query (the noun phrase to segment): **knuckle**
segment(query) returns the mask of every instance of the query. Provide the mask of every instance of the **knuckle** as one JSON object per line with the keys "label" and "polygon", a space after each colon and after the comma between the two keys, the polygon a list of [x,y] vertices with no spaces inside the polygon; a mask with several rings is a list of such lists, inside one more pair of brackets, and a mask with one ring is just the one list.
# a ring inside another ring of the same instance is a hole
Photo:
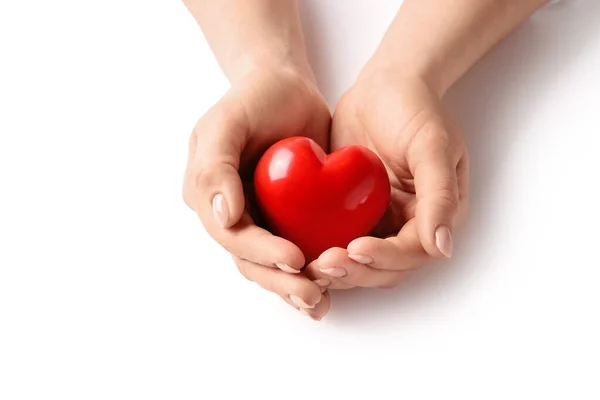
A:
{"label": "knuckle", "polygon": [[201,191],[206,190],[212,186],[217,182],[217,173],[216,168],[211,166],[207,166],[198,170],[193,173],[193,177],[192,181],[194,186],[196,190]]}
{"label": "knuckle", "polygon": [[188,207],[193,208],[200,196],[205,197],[210,195],[209,191],[220,183],[218,167],[214,166],[209,166],[204,168],[192,168],[187,170],[184,177],[184,181],[182,191],[182,196],[185,203]]}
{"label": "knuckle", "polygon": [[445,209],[453,212],[459,209],[459,197],[455,190],[447,188],[443,188],[438,190],[435,194],[435,198],[432,200],[439,206]]}
{"label": "knuckle", "polygon": [[204,190],[209,187],[215,182],[217,182],[216,172],[214,167],[205,167],[203,168],[190,168],[185,172],[183,190],[184,199],[188,199],[191,195]]}

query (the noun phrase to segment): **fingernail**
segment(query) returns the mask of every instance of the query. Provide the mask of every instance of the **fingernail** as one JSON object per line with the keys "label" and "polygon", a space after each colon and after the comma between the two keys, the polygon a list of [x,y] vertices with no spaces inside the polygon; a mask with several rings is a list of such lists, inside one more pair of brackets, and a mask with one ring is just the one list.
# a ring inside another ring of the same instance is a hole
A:
{"label": "fingernail", "polygon": [[452,235],[449,229],[445,226],[441,226],[437,228],[435,233],[436,245],[442,254],[448,258],[452,257],[453,248],[453,244]]}
{"label": "fingernail", "polygon": [[347,271],[346,270],[342,268],[336,267],[337,268],[320,269],[321,272],[327,275],[334,277],[339,277],[337,278],[343,277],[347,275]]}
{"label": "fingernail", "polygon": [[328,279],[322,278],[323,279],[318,279],[314,281],[313,282],[317,285],[321,287],[326,287],[330,285],[331,283],[332,282]]}
{"label": "fingernail", "polygon": [[304,315],[309,317],[313,320],[315,321],[319,321],[323,318],[321,317],[315,317],[309,314],[309,313],[306,309],[302,308],[300,308],[299,311]]}
{"label": "fingernail", "polygon": [[306,303],[303,299],[298,296],[294,295],[290,295],[289,297],[294,304],[302,309],[303,308],[314,308],[314,306],[312,306]]}
{"label": "fingernail", "polygon": [[285,272],[290,273],[298,274],[300,271],[292,268],[286,264],[284,263],[276,263],[275,265],[280,269]]}
{"label": "fingernail", "polygon": [[229,214],[228,204],[225,200],[223,195],[219,193],[213,197],[212,204],[213,213],[216,220],[218,224],[222,227],[226,227],[228,222]]}
{"label": "fingernail", "polygon": [[353,254],[349,254],[348,257],[358,263],[363,264],[369,264],[373,263],[374,259],[370,257],[365,255]]}

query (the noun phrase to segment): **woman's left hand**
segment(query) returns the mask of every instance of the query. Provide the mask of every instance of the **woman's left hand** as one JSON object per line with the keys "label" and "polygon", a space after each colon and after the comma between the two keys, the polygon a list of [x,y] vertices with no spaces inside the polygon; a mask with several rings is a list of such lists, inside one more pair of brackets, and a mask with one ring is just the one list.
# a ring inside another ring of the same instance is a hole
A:
{"label": "woman's left hand", "polygon": [[369,237],[358,238],[350,243],[346,249],[338,248],[329,249],[307,267],[307,274],[313,279],[328,279],[331,283],[328,288],[339,289],[358,287],[393,287],[400,283],[408,271],[422,267],[434,259],[451,258],[453,250],[453,232],[463,217],[467,208],[469,167],[467,150],[460,131],[451,120],[440,99],[422,79],[398,75],[390,71],[376,69],[359,79],[342,98],[334,114],[331,138],[331,152],[350,144],[364,145],[379,155],[387,169],[392,189],[389,209]]}

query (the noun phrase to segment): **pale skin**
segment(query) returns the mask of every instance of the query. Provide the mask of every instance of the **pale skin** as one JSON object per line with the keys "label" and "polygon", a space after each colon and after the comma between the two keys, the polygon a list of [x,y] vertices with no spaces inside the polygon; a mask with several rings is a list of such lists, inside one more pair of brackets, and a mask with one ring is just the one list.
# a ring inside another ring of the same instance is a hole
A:
{"label": "pale skin", "polygon": [[[196,212],[210,235],[231,254],[241,273],[248,279],[276,294],[293,307],[317,321],[327,314],[331,305],[328,290],[361,287],[389,288],[397,286],[410,271],[424,267],[433,260],[450,258],[453,254],[453,235],[467,212],[469,171],[468,153],[459,127],[455,124],[442,102],[445,93],[489,51],[549,0],[405,0],[376,51],[336,107],[332,118],[307,60],[296,0],[184,0],[201,28],[231,86],[225,96],[200,119],[192,133],[183,191],[186,204]],[[388,211],[371,236],[356,239],[345,248],[329,249],[307,267],[301,251],[292,243],[261,228],[251,200],[251,178],[254,164],[268,146],[283,138],[297,135],[310,136],[329,152],[353,143],[365,146],[377,153],[385,164],[392,184],[392,199]]]}

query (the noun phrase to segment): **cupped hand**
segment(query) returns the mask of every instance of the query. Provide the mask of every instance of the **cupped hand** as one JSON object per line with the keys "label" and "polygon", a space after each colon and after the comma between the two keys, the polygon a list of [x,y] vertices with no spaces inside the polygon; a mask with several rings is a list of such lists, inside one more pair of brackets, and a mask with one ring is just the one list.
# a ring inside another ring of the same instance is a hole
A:
{"label": "cupped hand", "polygon": [[208,233],[231,254],[239,270],[245,277],[266,289],[279,295],[289,304],[314,318],[319,319],[329,310],[329,296],[324,289],[301,273],[305,260],[303,253],[296,245],[263,229],[253,199],[253,171],[261,155],[270,145],[284,138],[300,135],[310,137],[326,149],[328,145],[331,120],[329,109],[312,79],[291,68],[279,67],[258,69],[234,83],[229,91],[199,120],[192,133],[182,194],[187,205],[196,212]]}
{"label": "cupped hand", "polygon": [[353,240],[346,249],[336,248],[327,250],[307,268],[308,275],[315,279],[329,279],[332,290],[356,287],[394,287],[402,281],[407,272],[421,267],[436,259],[451,258],[453,251],[453,233],[466,213],[468,201],[468,175],[469,167],[467,150],[461,133],[448,114],[437,94],[420,78],[403,76],[392,71],[374,70],[367,74],[361,74],[355,84],[342,98],[334,113],[331,140],[331,151],[353,144],[363,145],[377,153],[386,166],[391,183],[391,201],[388,210],[370,236]]}

